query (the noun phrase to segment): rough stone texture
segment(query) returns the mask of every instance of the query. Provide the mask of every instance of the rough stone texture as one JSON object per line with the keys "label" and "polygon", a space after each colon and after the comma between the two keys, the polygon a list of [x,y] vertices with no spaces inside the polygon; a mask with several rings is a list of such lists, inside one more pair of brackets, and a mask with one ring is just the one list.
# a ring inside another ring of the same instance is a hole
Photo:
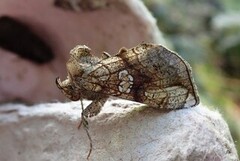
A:
{"label": "rough stone texture", "polygon": [[[162,112],[149,108],[145,108],[136,103],[123,100],[114,100],[112,99],[107,102],[98,116],[89,119],[89,131],[93,141],[93,150],[89,160],[96,161],[115,161],[122,160],[127,161],[131,160],[146,161],[146,160],[177,161],[184,160],[193,161],[237,161],[238,159],[236,150],[227,125],[220,115],[217,111],[211,111],[202,105],[192,108],[166,112]],[[79,131],[77,128],[79,122],[81,110],[79,102],[71,102],[67,103],[63,103],[41,104],[29,107],[18,104],[8,104],[2,105],[0,113],[0,161],[35,161],[39,160],[44,161],[53,160],[64,161],[69,160],[73,161],[86,160],[87,155],[89,148],[89,141],[82,127]],[[84,107],[91,102],[84,101]]]}
{"label": "rough stone texture", "polygon": [[66,69],[65,64],[69,57],[69,51],[78,44],[85,44],[91,48],[93,54],[99,56],[104,51],[115,55],[121,47],[132,47],[142,42],[152,42],[165,44],[161,34],[156,25],[156,21],[140,0],[97,0],[100,2],[105,1],[109,1],[107,6],[104,6],[91,11],[82,11],[76,12],[62,9],[59,7],[54,6],[54,0],[37,1],[31,0],[2,0],[0,3],[0,16],[9,16],[27,25],[31,30],[42,38],[52,49],[55,55],[55,59],[50,63],[42,65],[38,65],[22,58],[15,54],[0,48],[1,59],[0,60],[0,102],[19,100],[29,103],[44,102],[51,101],[54,99],[62,100],[66,98],[56,88],[54,81],[57,76],[62,77],[66,77]]}

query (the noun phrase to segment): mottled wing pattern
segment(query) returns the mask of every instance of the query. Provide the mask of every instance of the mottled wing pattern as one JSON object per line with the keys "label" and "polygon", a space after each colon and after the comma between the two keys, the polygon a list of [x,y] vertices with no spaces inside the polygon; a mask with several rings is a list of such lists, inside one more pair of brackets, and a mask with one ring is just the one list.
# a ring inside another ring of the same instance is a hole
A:
{"label": "mottled wing pattern", "polygon": [[167,108],[172,108],[191,107],[196,105],[199,103],[199,99],[196,87],[193,81],[190,65],[177,54],[172,52],[160,45],[144,44],[132,49],[130,53],[135,54],[136,60],[131,59],[123,55],[122,57],[125,61],[129,61],[130,64],[135,64],[137,61],[141,67],[137,69],[143,74],[151,80],[144,83],[144,90],[138,92],[142,95],[139,97],[144,99],[138,102],[143,102],[150,105],[154,107]]}
{"label": "mottled wing pattern", "polygon": [[178,55],[160,45],[148,44],[141,44],[129,50],[123,49],[116,55],[112,57],[104,59],[94,66],[90,73],[87,74],[89,80],[86,80],[86,88],[92,87],[92,89],[86,89],[99,93],[118,97],[143,103],[155,108],[165,108],[174,109],[186,107],[191,107],[196,105],[199,103],[199,99],[196,87],[193,81],[190,65]]}

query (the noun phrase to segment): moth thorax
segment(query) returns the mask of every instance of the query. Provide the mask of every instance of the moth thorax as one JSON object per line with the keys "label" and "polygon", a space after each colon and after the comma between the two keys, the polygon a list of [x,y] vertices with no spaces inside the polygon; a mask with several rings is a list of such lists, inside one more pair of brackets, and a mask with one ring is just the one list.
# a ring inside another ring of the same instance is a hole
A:
{"label": "moth thorax", "polygon": [[81,68],[81,65],[76,63],[75,61],[75,63],[71,62],[69,62],[66,64],[69,76],[71,78],[79,76],[81,76],[84,72],[83,68]]}
{"label": "moth thorax", "polygon": [[73,48],[70,52],[70,56],[71,54],[74,58],[79,59],[86,56],[91,56],[90,51],[92,50],[90,48],[84,45],[77,45],[77,46]]}

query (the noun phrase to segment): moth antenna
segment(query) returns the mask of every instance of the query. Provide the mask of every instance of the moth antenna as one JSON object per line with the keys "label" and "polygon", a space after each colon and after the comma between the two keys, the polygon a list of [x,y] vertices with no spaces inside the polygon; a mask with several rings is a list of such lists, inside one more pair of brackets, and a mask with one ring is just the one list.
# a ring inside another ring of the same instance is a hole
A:
{"label": "moth antenna", "polygon": [[83,122],[87,122],[87,120],[85,118],[83,113],[84,109],[83,107],[83,103],[82,99],[80,99],[81,107],[82,110],[80,124],[79,122],[78,128],[79,130]]}
{"label": "moth antenna", "polygon": [[79,130],[81,126],[83,123],[83,127],[88,137],[90,143],[89,144],[90,149],[89,150],[87,157],[87,159],[88,161],[92,151],[92,140],[88,130],[88,122],[85,116],[84,115],[83,110],[84,112],[83,103],[82,99],[80,99],[82,111],[81,116],[81,120],[78,126],[78,128]]}
{"label": "moth antenna", "polygon": [[92,148],[92,140],[88,130],[88,128],[84,128],[87,134],[88,138],[90,142],[89,144],[90,148],[87,156],[87,160],[89,160],[90,154],[91,156]]}

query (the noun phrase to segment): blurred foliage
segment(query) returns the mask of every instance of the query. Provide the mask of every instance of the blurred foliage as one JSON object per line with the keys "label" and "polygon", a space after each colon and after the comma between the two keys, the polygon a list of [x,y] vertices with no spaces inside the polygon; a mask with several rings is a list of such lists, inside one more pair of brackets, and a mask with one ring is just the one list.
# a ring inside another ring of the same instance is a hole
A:
{"label": "blurred foliage", "polygon": [[235,10],[236,11],[240,11],[240,7],[239,0],[220,0],[224,7],[226,11],[230,11],[230,12]]}
{"label": "blurred foliage", "polygon": [[202,103],[203,103],[214,109],[218,109],[228,123],[232,135],[240,157],[240,5],[239,0],[143,0],[146,5],[157,20],[157,24],[167,40],[172,43],[174,50],[184,57],[192,66],[195,80],[198,85],[198,87]]}

